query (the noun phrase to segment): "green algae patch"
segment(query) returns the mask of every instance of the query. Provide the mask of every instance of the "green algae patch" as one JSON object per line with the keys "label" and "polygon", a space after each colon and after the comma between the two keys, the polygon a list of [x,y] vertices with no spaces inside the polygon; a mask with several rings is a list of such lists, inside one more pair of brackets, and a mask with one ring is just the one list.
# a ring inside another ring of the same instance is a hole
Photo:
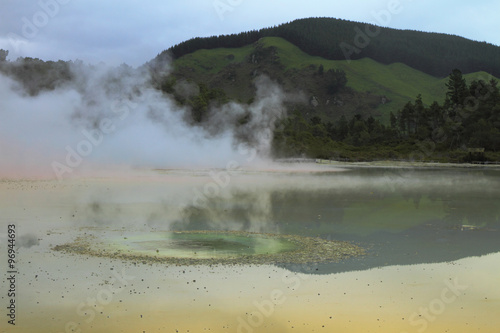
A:
{"label": "green algae patch", "polygon": [[102,235],[90,234],[77,238],[74,242],[55,246],[53,250],[71,253],[125,260],[142,263],[161,263],[178,265],[229,264],[241,264],[245,265],[258,264],[336,262],[349,257],[364,255],[365,251],[360,247],[351,243],[294,235],[283,235],[263,233],[254,233],[238,231],[177,231],[173,232],[152,232],[126,235],[120,234]]}

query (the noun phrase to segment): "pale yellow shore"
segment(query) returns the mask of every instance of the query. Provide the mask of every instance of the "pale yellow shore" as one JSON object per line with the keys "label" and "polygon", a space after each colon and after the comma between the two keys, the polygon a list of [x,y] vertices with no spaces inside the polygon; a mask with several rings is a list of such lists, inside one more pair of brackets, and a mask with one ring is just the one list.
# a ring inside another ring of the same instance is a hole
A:
{"label": "pale yellow shore", "polygon": [[[165,199],[183,206],[192,195],[192,189],[207,183],[209,178],[202,175],[192,176],[182,175],[146,175],[128,178],[77,179],[61,183],[54,181],[0,181],[0,241],[5,249],[7,224],[16,224],[17,237],[30,235],[39,240],[39,245],[21,248],[17,254],[16,299],[16,326],[7,324],[8,286],[4,275],[5,259],[1,260],[2,281],[0,285],[1,332],[38,332],[42,333],[79,332],[282,332],[408,332],[479,332],[496,333],[500,324],[500,253],[468,258],[448,263],[390,267],[328,275],[311,275],[295,273],[273,266],[193,266],[189,267],[154,265],[72,255],[52,251],[50,247],[72,240],[82,232],[81,227],[116,228],[136,226],[146,229],[150,214],[164,214],[166,220],[176,219],[178,211],[162,209]],[[252,183],[234,179],[232,186],[248,185]],[[113,218],[121,222],[113,225]]]}

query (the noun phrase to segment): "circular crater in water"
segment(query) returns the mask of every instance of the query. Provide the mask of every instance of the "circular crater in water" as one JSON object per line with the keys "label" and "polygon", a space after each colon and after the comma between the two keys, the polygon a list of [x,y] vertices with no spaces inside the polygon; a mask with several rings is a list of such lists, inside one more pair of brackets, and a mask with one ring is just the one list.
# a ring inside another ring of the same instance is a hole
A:
{"label": "circular crater in water", "polygon": [[274,237],[265,237],[259,234],[243,235],[231,233],[215,232],[171,232],[167,233],[150,233],[133,236],[110,239],[109,246],[126,253],[149,255],[160,257],[187,258],[232,258],[240,256],[246,256],[281,253],[297,249],[298,244],[284,238]]}
{"label": "circular crater in water", "polygon": [[294,235],[285,235],[231,231],[170,231],[172,232],[123,233],[124,232],[88,233],[71,243],[55,246],[54,250],[101,257],[106,257],[145,263],[165,263],[181,265],[212,264],[258,264],[330,262],[353,256],[364,255],[363,249],[351,243]]}

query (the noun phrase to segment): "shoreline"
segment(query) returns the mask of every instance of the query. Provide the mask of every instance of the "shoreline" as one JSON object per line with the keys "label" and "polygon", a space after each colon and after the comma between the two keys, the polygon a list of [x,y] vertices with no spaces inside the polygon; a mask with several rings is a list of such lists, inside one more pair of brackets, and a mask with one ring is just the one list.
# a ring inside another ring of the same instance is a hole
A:
{"label": "shoreline", "polygon": [[473,163],[451,163],[447,162],[443,163],[439,162],[423,162],[401,161],[395,161],[385,160],[365,162],[345,162],[341,161],[327,160],[317,159],[315,163],[321,165],[343,166],[364,167],[399,168],[459,168],[470,169],[474,168],[481,169],[500,169],[500,163],[496,164],[490,163],[485,164]]}
{"label": "shoreline", "polygon": [[355,168],[376,168],[399,169],[469,169],[500,170],[500,164],[451,163],[398,161],[385,160],[365,162],[351,162],[317,159],[311,159],[299,161],[292,159],[290,161],[282,160],[269,161],[269,163],[254,165],[246,165],[230,171],[220,167],[211,167],[199,168],[201,167],[187,168],[168,167],[162,168],[143,168],[129,169],[125,171],[119,166],[116,167],[119,172],[112,172],[108,169],[104,170],[97,170],[80,174],[76,174],[61,181],[52,176],[28,175],[17,175],[13,176],[5,174],[0,174],[0,183],[6,183],[22,181],[49,182],[56,182],[62,184],[73,181],[98,179],[105,180],[112,180],[129,179],[134,176],[138,180],[147,180],[161,175],[176,174],[195,173],[199,176],[205,176],[211,172],[216,171],[225,171],[231,174],[246,173],[304,173],[339,172]]}

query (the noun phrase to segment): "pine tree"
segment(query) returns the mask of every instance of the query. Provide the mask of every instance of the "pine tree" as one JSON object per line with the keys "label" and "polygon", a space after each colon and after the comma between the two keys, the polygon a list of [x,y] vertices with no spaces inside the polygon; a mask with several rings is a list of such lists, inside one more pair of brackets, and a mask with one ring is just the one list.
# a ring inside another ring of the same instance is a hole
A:
{"label": "pine tree", "polygon": [[447,101],[448,106],[454,107],[463,105],[465,100],[469,95],[468,87],[465,80],[462,75],[462,72],[458,69],[454,69],[450,75],[449,80],[446,84],[448,90],[446,94]]}

